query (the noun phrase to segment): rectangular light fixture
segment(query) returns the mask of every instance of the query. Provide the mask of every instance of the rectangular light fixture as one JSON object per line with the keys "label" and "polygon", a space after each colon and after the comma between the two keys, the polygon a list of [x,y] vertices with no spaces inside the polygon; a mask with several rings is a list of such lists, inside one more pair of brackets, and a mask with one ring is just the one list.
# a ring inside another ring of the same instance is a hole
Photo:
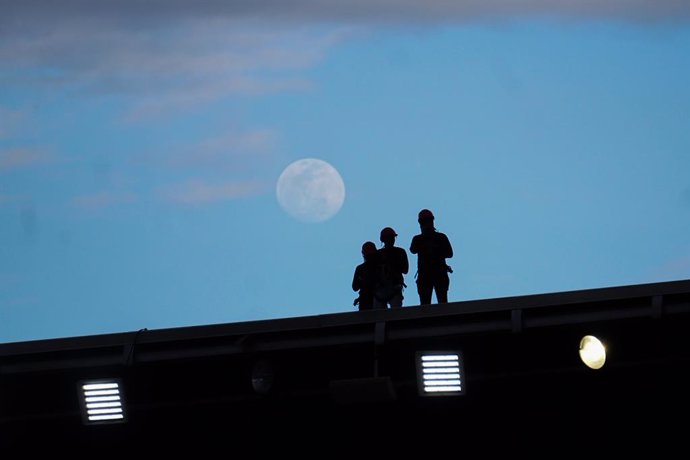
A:
{"label": "rectangular light fixture", "polygon": [[437,396],[460,395],[465,394],[464,372],[461,357],[458,352],[441,352],[437,351],[431,352],[417,352],[417,374],[419,393],[422,396]]}
{"label": "rectangular light fixture", "polygon": [[79,396],[82,413],[83,423],[88,424],[119,423],[125,421],[124,403],[121,382],[116,379],[110,379],[108,380],[97,380],[83,381],[79,383]]}

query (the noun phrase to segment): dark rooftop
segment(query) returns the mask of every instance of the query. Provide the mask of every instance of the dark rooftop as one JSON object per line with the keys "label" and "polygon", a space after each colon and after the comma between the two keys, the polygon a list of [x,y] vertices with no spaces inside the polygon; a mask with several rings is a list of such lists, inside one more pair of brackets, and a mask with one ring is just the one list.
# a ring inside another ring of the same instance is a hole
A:
{"label": "dark rooftop", "polygon": [[[123,455],[148,453],[160,458],[185,452],[203,457],[220,453],[229,458],[273,458],[277,455],[328,458],[368,458],[390,454],[405,458],[442,451],[458,458],[469,451],[489,455],[560,452],[635,453],[651,449],[661,457],[685,448],[690,384],[690,280],[407,307],[397,310],[342,313],[271,320],[130,332],[0,344],[0,446],[21,450],[28,459],[32,452],[94,458],[101,451]],[[417,390],[416,353],[420,351],[454,351],[460,354],[464,372],[464,395],[426,397]],[[116,378],[121,381],[126,413],[125,423],[94,425],[83,424],[76,385],[86,379]],[[600,337],[607,347],[607,363],[598,371],[585,367],[578,355],[580,338],[587,333]]]}

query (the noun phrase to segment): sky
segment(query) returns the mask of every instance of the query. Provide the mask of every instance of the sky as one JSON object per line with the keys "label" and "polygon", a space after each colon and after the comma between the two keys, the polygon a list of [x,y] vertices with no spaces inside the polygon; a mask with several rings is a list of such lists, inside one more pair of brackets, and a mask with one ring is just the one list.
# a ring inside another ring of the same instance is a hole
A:
{"label": "sky", "polygon": [[[395,244],[408,250],[411,270],[406,277],[405,308],[419,305],[414,280],[416,257],[409,253],[410,240],[418,232],[417,213],[425,207],[436,215],[435,227],[449,237],[454,250],[449,298],[453,302],[690,279],[690,3],[683,0],[483,0],[340,0],[170,1],[0,0],[0,343],[318,315],[356,311],[351,283],[363,241],[379,243],[379,230],[390,225],[399,233]],[[288,167],[305,158],[325,162],[331,172],[316,179],[328,189],[324,197],[297,180],[291,196],[278,196],[278,180]],[[302,206],[305,200],[321,208],[290,210],[286,203]]]}

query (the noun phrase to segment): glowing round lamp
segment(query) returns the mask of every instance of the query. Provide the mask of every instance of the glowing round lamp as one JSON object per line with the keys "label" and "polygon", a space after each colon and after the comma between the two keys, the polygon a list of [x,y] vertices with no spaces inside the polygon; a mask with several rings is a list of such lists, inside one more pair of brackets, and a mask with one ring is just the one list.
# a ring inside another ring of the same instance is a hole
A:
{"label": "glowing round lamp", "polygon": [[579,353],[580,357],[584,364],[593,369],[600,369],[605,364],[606,356],[606,350],[604,344],[597,338],[590,335],[585,335],[580,342]]}

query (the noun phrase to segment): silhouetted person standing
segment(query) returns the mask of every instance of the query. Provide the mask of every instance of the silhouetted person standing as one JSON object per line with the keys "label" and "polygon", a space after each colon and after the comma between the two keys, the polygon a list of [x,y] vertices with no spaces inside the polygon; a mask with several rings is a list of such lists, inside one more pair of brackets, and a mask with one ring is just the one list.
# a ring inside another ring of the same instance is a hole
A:
{"label": "silhouetted person standing", "polygon": [[378,272],[377,287],[375,292],[374,303],[375,307],[380,308],[397,308],[402,307],[403,299],[403,291],[406,286],[404,282],[404,275],[408,273],[409,269],[409,264],[406,249],[395,246],[395,240],[398,235],[392,227],[384,227],[380,233],[380,240],[385,246],[377,250],[377,256]]}
{"label": "silhouetted person standing", "polygon": [[417,288],[421,305],[431,304],[432,293],[435,292],[437,303],[448,303],[449,278],[448,272],[452,272],[445,259],[453,257],[453,250],[448,238],[445,234],[437,231],[434,226],[434,215],[430,210],[424,209],[419,212],[418,217],[421,233],[413,237],[410,248],[410,253],[418,255]]}
{"label": "silhouetted person standing", "polygon": [[367,241],[362,246],[362,254],[364,261],[355,268],[352,284],[353,291],[359,292],[359,297],[355,299],[354,304],[359,306],[359,311],[374,309],[374,293],[376,285],[377,275],[377,266],[376,262],[377,248],[373,242]]}

